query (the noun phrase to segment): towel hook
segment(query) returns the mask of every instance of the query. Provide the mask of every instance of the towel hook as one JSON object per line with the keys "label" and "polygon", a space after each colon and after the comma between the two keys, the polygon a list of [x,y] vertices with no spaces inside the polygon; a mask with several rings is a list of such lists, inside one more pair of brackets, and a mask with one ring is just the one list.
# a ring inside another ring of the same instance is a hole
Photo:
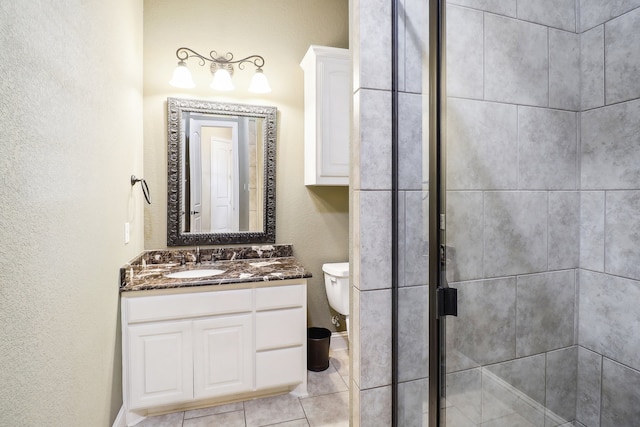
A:
{"label": "towel hook", "polygon": [[151,204],[149,188],[144,178],[136,178],[136,176],[135,175],[131,175],[131,186],[133,186],[138,182],[142,183],[141,184],[142,190],[147,203]]}

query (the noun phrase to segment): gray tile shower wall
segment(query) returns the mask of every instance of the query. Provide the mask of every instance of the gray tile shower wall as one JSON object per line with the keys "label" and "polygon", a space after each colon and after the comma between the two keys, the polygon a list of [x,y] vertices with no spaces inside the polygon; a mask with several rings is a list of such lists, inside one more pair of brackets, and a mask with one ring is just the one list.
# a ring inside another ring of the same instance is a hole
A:
{"label": "gray tile shower wall", "polygon": [[580,267],[584,269],[599,271],[604,271],[605,235],[605,191],[580,191]]}
{"label": "gray tile shower wall", "polygon": [[545,406],[547,410],[547,415],[553,414],[564,420],[575,420],[576,410],[578,364],[577,366],[578,351],[578,347],[574,346],[560,350],[546,353],[546,369]]}
{"label": "gray tile shower wall", "polygon": [[495,277],[542,272],[547,270],[548,252],[548,193],[543,191],[506,191],[502,192],[485,192],[484,206],[485,214],[483,225],[485,236],[484,277]]}
{"label": "gray tile shower wall", "polygon": [[450,225],[447,232],[447,256],[448,260],[447,277],[448,282],[457,282],[483,277],[484,228],[477,225],[484,223],[484,196],[482,191],[450,191],[447,195],[447,220]]}
{"label": "gray tile shower wall", "polygon": [[516,0],[448,0],[447,3],[468,7],[505,16],[516,17],[517,13],[517,4]]}
{"label": "gray tile shower wall", "polygon": [[599,107],[604,105],[604,25],[600,25],[580,34],[580,88],[581,108],[583,111],[591,108]]}
{"label": "gray tile shower wall", "polygon": [[447,372],[452,372],[505,361],[516,358],[516,280],[512,277],[498,279],[464,282],[460,282],[455,285],[458,291],[459,316],[448,320],[446,341],[447,347]]}
{"label": "gray tile shower wall", "polygon": [[640,98],[640,86],[636,83],[640,70],[640,34],[637,30],[640,23],[640,9],[636,9],[605,23],[605,96],[607,104]]}
{"label": "gray tile shower wall", "polygon": [[484,40],[483,35],[484,15],[481,11],[450,5],[447,8],[447,81],[447,88],[449,96],[477,99],[482,99],[484,88]]}
{"label": "gray tile shower wall", "polygon": [[640,171],[637,166],[640,162],[640,152],[637,148],[640,143],[640,123],[637,119],[640,114],[640,100],[637,99],[581,112],[581,190],[639,189],[640,185]]}
{"label": "gray tile shower wall", "polygon": [[[390,191],[361,191],[354,194],[353,202],[355,211],[360,215],[360,223],[354,226],[353,244],[357,249],[360,256],[358,260],[354,262],[355,284],[360,290],[371,290],[388,288],[391,281],[391,269],[389,261],[389,254],[391,250],[391,221],[388,213],[391,202]],[[378,215],[365,215],[375,211]]]}
{"label": "gray tile shower wall", "polygon": [[452,190],[466,190],[515,189],[517,185],[517,106],[466,99],[449,98],[447,110],[447,189]]}
{"label": "gray tile shower wall", "polygon": [[576,419],[586,426],[636,425],[640,415],[640,341],[637,337],[640,318],[637,308],[640,297],[640,218],[638,214],[640,207],[640,126],[637,119],[640,114],[640,87],[637,78],[640,68],[639,34],[637,29],[640,24],[640,0],[626,0],[611,2],[580,0],[582,110],[580,117],[581,153],[580,192],[580,240],[578,372]]}
{"label": "gray tile shower wall", "polygon": [[548,263],[549,270],[558,270],[574,268],[579,264],[580,243],[580,193],[577,191],[558,191],[549,193],[549,230],[548,241],[549,245],[548,254],[549,258]]}
{"label": "gray tile shower wall", "polygon": [[575,77],[580,74],[580,38],[578,34],[561,30],[549,29],[549,45],[550,43],[549,56],[550,65],[549,74],[549,93],[550,97],[549,102],[549,107],[577,111],[580,106],[580,79]]}
{"label": "gray tile shower wall", "polygon": [[586,348],[604,356],[624,364],[633,369],[640,370],[640,335],[637,330],[640,320],[640,312],[637,308],[640,300],[640,282],[603,273],[580,270],[580,298],[579,303],[581,315],[579,327],[579,343]]}
{"label": "gray tile shower wall", "polygon": [[422,125],[423,117],[423,110],[422,108],[423,98],[421,94],[409,93],[399,93],[398,129],[399,151],[408,155],[400,156],[398,167],[398,185],[401,190],[414,190],[419,191],[423,189],[423,176],[427,176],[428,172],[422,153],[423,135]]}
{"label": "gray tile shower wall", "polygon": [[564,111],[545,108],[534,108],[519,106],[518,111],[518,188],[524,190],[576,190],[577,184],[577,114],[570,111]]}
{"label": "gray tile shower wall", "polygon": [[640,372],[631,369],[614,361],[604,358],[602,368],[602,398],[601,421],[601,426],[628,426],[637,425],[640,415],[640,399],[638,395],[638,390],[640,390]]}
{"label": "gray tile shower wall", "polygon": [[[483,395],[499,396],[501,404],[509,400],[499,392],[504,383],[518,388],[516,380],[491,367],[546,354],[546,370],[530,370],[530,380],[547,384],[544,418],[530,405],[512,411],[493,407],[489,400],[481,409],[480,421],[505,425],[518,422],[520,416],[552,425],[575,420],[585,426],[632,425],[640,400],[636,381],[640,374],[640,340],[636,339],[640,316],[634,308],[640,300],[640,172],[640,124],[640,85],[636,79],[640,71],[640,2],[635,0],[610,2],[580,0],[578,14],[572,1],[552,2],[545,0],[512,3],[475,0],[450,0],[448,23],[448,85],[447,138],[449,279],[458,283],[462,315],[449,323],[450,376],[480,368],[488,380]],[[451,413],[475,425],[478,416],[460,411]],[[484,292],[497,293],[502,312]],[[555,370],[568,376],[561,381],[551,373]],[[505,338],[502,344],[494,337],[499,333]],[[511,325],[515,325],[513,349]],[[534,392],[524,394],[536,401]]]}
{"label": "gray tile shower wall", "polygon": [[485,100],[535,106],[548,106],[549,96],[549,55],[548,28],[544,26],[510,18],[485,13],[484,27],[485,47]]}
{"label": "gray tile shower wall", "polygon": [[[354,123],[351,153],[352,163],[350,188],[353,223],[351,228],[353,281],[351,350],[353,367],[351,393],[353,426],[388,426],[391,419],[391,235],[392,226],[391,205],[392,198],[391,153],[391,30],[391,3],[383,0],[365,1],[353,0],[351,4],[352,27],[351,34],[354,74]],[[426,321],[427,305],[427,225],[426,158],[422,150],[424,111],[423,85],[426,80],[424,56],[428,32],[427,2],[420,0],[401,0],[398,5],[399,88],[400,92],[398,138],[401,151],[399,185],[400,193],[399,243],[401,302],[406,307],[402,342],[401,385],[400,409],[405,426],[420,426],[426,409],[427,337]]]}
{"label": "gray tile shower wall", "polygon": [[399,314],[398,329],[399,340],[398,347],[399,381],[409,381],[428,377],[428,335],[427,331],[428,319],[428,310],[424,310],[428,305],[428,286],[413,286],[400,288],[398,292],[399,304],[402,309]]}
{"label": "gray tile shower wall", "polygon": [[517,2],[517,18],[523,20],[538,23],[553,28],[557,28],[575,33],[576,29],[576,15],[575,0],[537,0],[533,1],[521,1]]}
{"label": "gray tile shower wall", "polygon": [[577,384],[576,413],[576,419],[581,421],[585,426],[598,426],[600,421],[601,395],[602,363],[602,356],[596,353],[582,347],[578,347],[578,361],[577,365],[578,369]]}
{"label": "gray tile shower wall", "polygon": [[575,421],[578,377],[576,273],[580,260],[579,115],[580,103],[580,37],[577,33],[575,0],[512,2],[449,0],[447,23],[448,37],[447,112],[447,214],[448,278],[458,290],[460,316],[447,322],[447,343],[449,402],[448,414],[463,425],[561,425]]}
{"label": "gray tile shower wall", "polygon": [[574,333],[575,305],[575,269],[559,271],[520,276],[517,279],[516,342],[516,356],[521,357],[573,346],[576,342]]}
{"label": "gray tile shower wall", "polygon": [[605,218],[605,272],[615,275],[640,280],[640,233],[640,191],[634,190],[616,191],[607,191],[605,201],[606,205]]}
{"label": "gray tile shower wall", "polygon": [[621,0],[613,1],[591,0],[579,0],[580,20],[580,31],[584,32],[597,25],[601,24],[628,12],[640,6],[640,0]]}
{"label": "gray tile shower wall", "polygon": [[[448,352],[454,356],[449,368],[448,413],[463,425],[517,425],[525,419],[537,425],[630,425],[640,404],[638,388],[640,342],[634,339],[640,320],[629,306],[640,301],[640,269],[636,266],[640,253],[640,171],[639,85],[640,55],[640,0],[601,1],[597,0],[448,0],[447,199],[448,279],[459,288],[460,316],[449,323]],[[391,224],[391,102],[388,60],[391,51],[389,2],[353,0],[354,140],[352,145],[353,279],[353,425],[382,425],[391,412],[388,389],[390,382],[390,268],[388,230],[382,223]],[[399,3],[400,92],[400,278],[404,333],[419,334],[425,318],[418,306],[426,304],[426,240],[426,162],[420,141],[424,139],[423,116],[427,26],[426,2],[404,0]],[[406,339],[401,344],[406,350],[398,399],[401,425],[421,427],[426,412],[425,341]],[[635,328],[624,337],[613,329]]]}

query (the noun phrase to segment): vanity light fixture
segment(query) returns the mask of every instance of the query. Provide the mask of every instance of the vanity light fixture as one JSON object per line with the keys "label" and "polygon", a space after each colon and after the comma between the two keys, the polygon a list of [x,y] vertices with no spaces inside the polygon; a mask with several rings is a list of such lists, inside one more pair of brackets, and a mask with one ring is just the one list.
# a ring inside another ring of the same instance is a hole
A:
{"label": "vanity light fixture", "polygon": [[258,55],[252,55],[235,61],[233,54],[228,51],[225,56],[219,56],[216,51],[209,52],[209,57],[204,56],[189,48],[181,47],[176,51],[176,55],[179,60],[178,65],[174,71],[173,76],[169,83],[174,87],[185,88],[191,88],[195,87],[191,74],[186,65],[186,61],[191,57],[195,57],[199,59],[199,65],[203,66],[210,62],[210,70],[213,75],[213,80],[210,86],[212,89],[222,91],[230,91],[234,89],[232,78],[234,70],[234,64],[236,64],[240,70],[244,69],[245,63],[252,63],[256,68],[256,72],[252,79],[248,91],[256,93],[270,93],[271,89],[262,68],[265,62],[263,57]]}

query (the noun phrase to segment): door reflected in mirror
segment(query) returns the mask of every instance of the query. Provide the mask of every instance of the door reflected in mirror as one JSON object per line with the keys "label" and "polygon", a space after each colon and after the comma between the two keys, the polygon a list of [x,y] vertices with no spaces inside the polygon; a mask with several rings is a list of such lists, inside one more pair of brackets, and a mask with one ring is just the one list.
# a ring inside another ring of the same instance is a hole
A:
{"label": "door reflected in mirror", "polygon": [[204,115],[196,113],[185,112],[184,116],[185,140],[183,157],[185,160],[182,173],[185,178],[183,182],[184,206],[190,208],[182,212],[183,233],[225,233],[245,231],[262,231],[264,214],[262,193],[258,189],[264,188],[264,169],[263,164],[264,136],[262,132],[264,119],[255,117]]}
{"label": "door reflected in mirror", "polygon": [[275,243],[275,169],[276,107],[258,106],[169,98],[167,102],[169,127],[168,146],[168,245],[220,244],[233,243]]}

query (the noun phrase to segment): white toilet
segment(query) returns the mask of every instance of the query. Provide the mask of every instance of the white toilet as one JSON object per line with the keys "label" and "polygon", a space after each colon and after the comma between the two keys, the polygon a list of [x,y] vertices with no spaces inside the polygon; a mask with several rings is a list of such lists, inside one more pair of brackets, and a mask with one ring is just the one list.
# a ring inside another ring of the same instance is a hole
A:
{"label": "white toilet", "polygon": [[348,337],[349,335],[349,294],[350,290],[349,277],[349,262],[323,264],[322,268],[324,273],[325,287],[330,307],[339,313],[345,316]]}

